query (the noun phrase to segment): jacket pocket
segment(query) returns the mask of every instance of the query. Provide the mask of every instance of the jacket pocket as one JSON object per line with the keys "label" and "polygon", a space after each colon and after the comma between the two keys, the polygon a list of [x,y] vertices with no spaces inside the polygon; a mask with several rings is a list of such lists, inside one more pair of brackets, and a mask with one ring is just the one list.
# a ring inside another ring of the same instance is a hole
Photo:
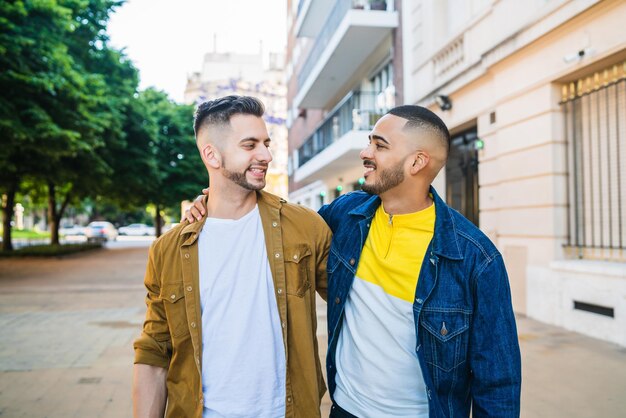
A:
{"label": "jacket pocket", "polygon": [[420,331],[425,333],[421,339],[424,345],[424,357],[426,362],[444,371],[448,372],[457,367],[466,361],[469,333],[470,313],[460,310],[453,310],[424,308],[420,315]]}
{"label": "jacket pocket", "polygon": [[164,284],[161,290],[161,296],[165,310],[169,329],[172,337],[178,337],[189,332],[189,327],[188,329],[183,283],[169,284]]}
{"label": "jacket pocket", "polygon": [[284,252],[285,257],[286,289],[287,294],[303,297],[305,293],[311,286],[309,275],[309,265],[311,261],[311,248],[306,244],[294,244],[296,245],[286,246]]}

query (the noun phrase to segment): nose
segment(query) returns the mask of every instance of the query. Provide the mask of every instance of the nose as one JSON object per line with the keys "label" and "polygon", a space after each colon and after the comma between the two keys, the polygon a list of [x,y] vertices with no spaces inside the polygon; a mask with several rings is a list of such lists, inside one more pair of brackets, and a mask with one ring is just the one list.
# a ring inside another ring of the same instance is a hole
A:
{"label": "nose", "polygon": [[257,157],[258,161],[267,163],[269,164],[273,159],[272,155],[268,147],[262,144],[259,148],[259,152],[257,153]]}
{"label": "nose", "polygon": [[360,155],[359,153],[361,159],[364,160],[369,159],[373,159],[372,154],[372,149],[371,145],[369,145],[362,150],[361,149]]}

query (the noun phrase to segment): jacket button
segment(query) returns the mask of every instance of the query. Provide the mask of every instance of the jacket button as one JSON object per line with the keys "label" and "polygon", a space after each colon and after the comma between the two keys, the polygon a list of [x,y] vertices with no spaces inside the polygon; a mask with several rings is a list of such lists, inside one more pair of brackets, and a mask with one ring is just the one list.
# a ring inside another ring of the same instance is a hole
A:
{"label": "jacket button", "polygon": [[187,259],[191,256],[187,253],[185,255],[186,260]]}
{"label": "jacket button", "polygon": [[278,225],[278,223],[274,221],[272,224],[273,227],[277,227]]}
{"label": "jacket button", "polygon": [[277,291],[278,294],[282,294],[282,289],[280,288],[278,288]]}
{"label": "jacket button", "polygon": [[186,291],[190,291],[188,292],[192,291],[192,287],[190,286],[189,285],[186,289],[188,290]]}
{"label": "jacket button", "polygon": [[176,295],[174,294],[173,293],[170,297],[172,300],[176,298]]}
{"label": "jacket button", "polygon": [[339,297],[336,297],[335,300],[335,304],[339,304],[341,301]]}
{"label": "jacket button", "polygon": [[349,260],[349,264],[352,266],[354,266],[355,262],[355,260],[356,259],[352,258]]}
{"label": "jacket button", "polygon": [[448,333],[448,331],[446,327],[445,322],[443,322],[442,327],[440,331],[440,333],[442,336],[446,336]]}
{"label": "jacket button", "polygon": [[196,327],[196,323],[195,322],[191,322],[191,327],[194,328]]}

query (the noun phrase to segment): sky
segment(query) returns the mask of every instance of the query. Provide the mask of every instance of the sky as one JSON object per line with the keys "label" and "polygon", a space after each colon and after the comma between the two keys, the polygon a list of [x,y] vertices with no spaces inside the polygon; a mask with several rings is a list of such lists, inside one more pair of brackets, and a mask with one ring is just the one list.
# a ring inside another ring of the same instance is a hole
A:
{"label": "sky", "polygon": [[[118,8],[109,21],[108,30],[111,45],[117,48],[123,48],[140,72],[140,89],[152,86],[164,90],[176,101],[182,102],[187,75],[200,70],[204,54],[216,48],[217,52],[256,53],[262,40],[264,52],[282,52],[286,44],[286,0],[128,0],[122,7]],[[214,46],[214,34],[217,42]]]}

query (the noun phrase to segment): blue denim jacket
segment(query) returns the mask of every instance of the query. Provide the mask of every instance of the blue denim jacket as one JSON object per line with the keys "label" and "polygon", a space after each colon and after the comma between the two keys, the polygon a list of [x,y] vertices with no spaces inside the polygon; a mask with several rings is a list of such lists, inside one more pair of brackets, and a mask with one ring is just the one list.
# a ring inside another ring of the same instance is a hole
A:
{"label": "blue denim jacket", "polygon": [[[448,207],[431,186],[436,212],[435,231],[422,265],[415,294],[413,308],[417,339],[415,347],[427,389],[430,417],[469,417],[471,408],[473,417],[518,417],[520,412],[521,362],[515,320],[512,308],[508,278],[501,255],[490,240],[476,227],[456,211]],[[329,390],[332,398],[335,388],[335,352],[343,321],[345,301],[351,288],[372,219],[380,203],[379,197],[362,192],[352,192],[321,208],[319,212],[331,228],[333,236],[328,262],[328,321],[329,343],[327,358],[327,371]]]}

